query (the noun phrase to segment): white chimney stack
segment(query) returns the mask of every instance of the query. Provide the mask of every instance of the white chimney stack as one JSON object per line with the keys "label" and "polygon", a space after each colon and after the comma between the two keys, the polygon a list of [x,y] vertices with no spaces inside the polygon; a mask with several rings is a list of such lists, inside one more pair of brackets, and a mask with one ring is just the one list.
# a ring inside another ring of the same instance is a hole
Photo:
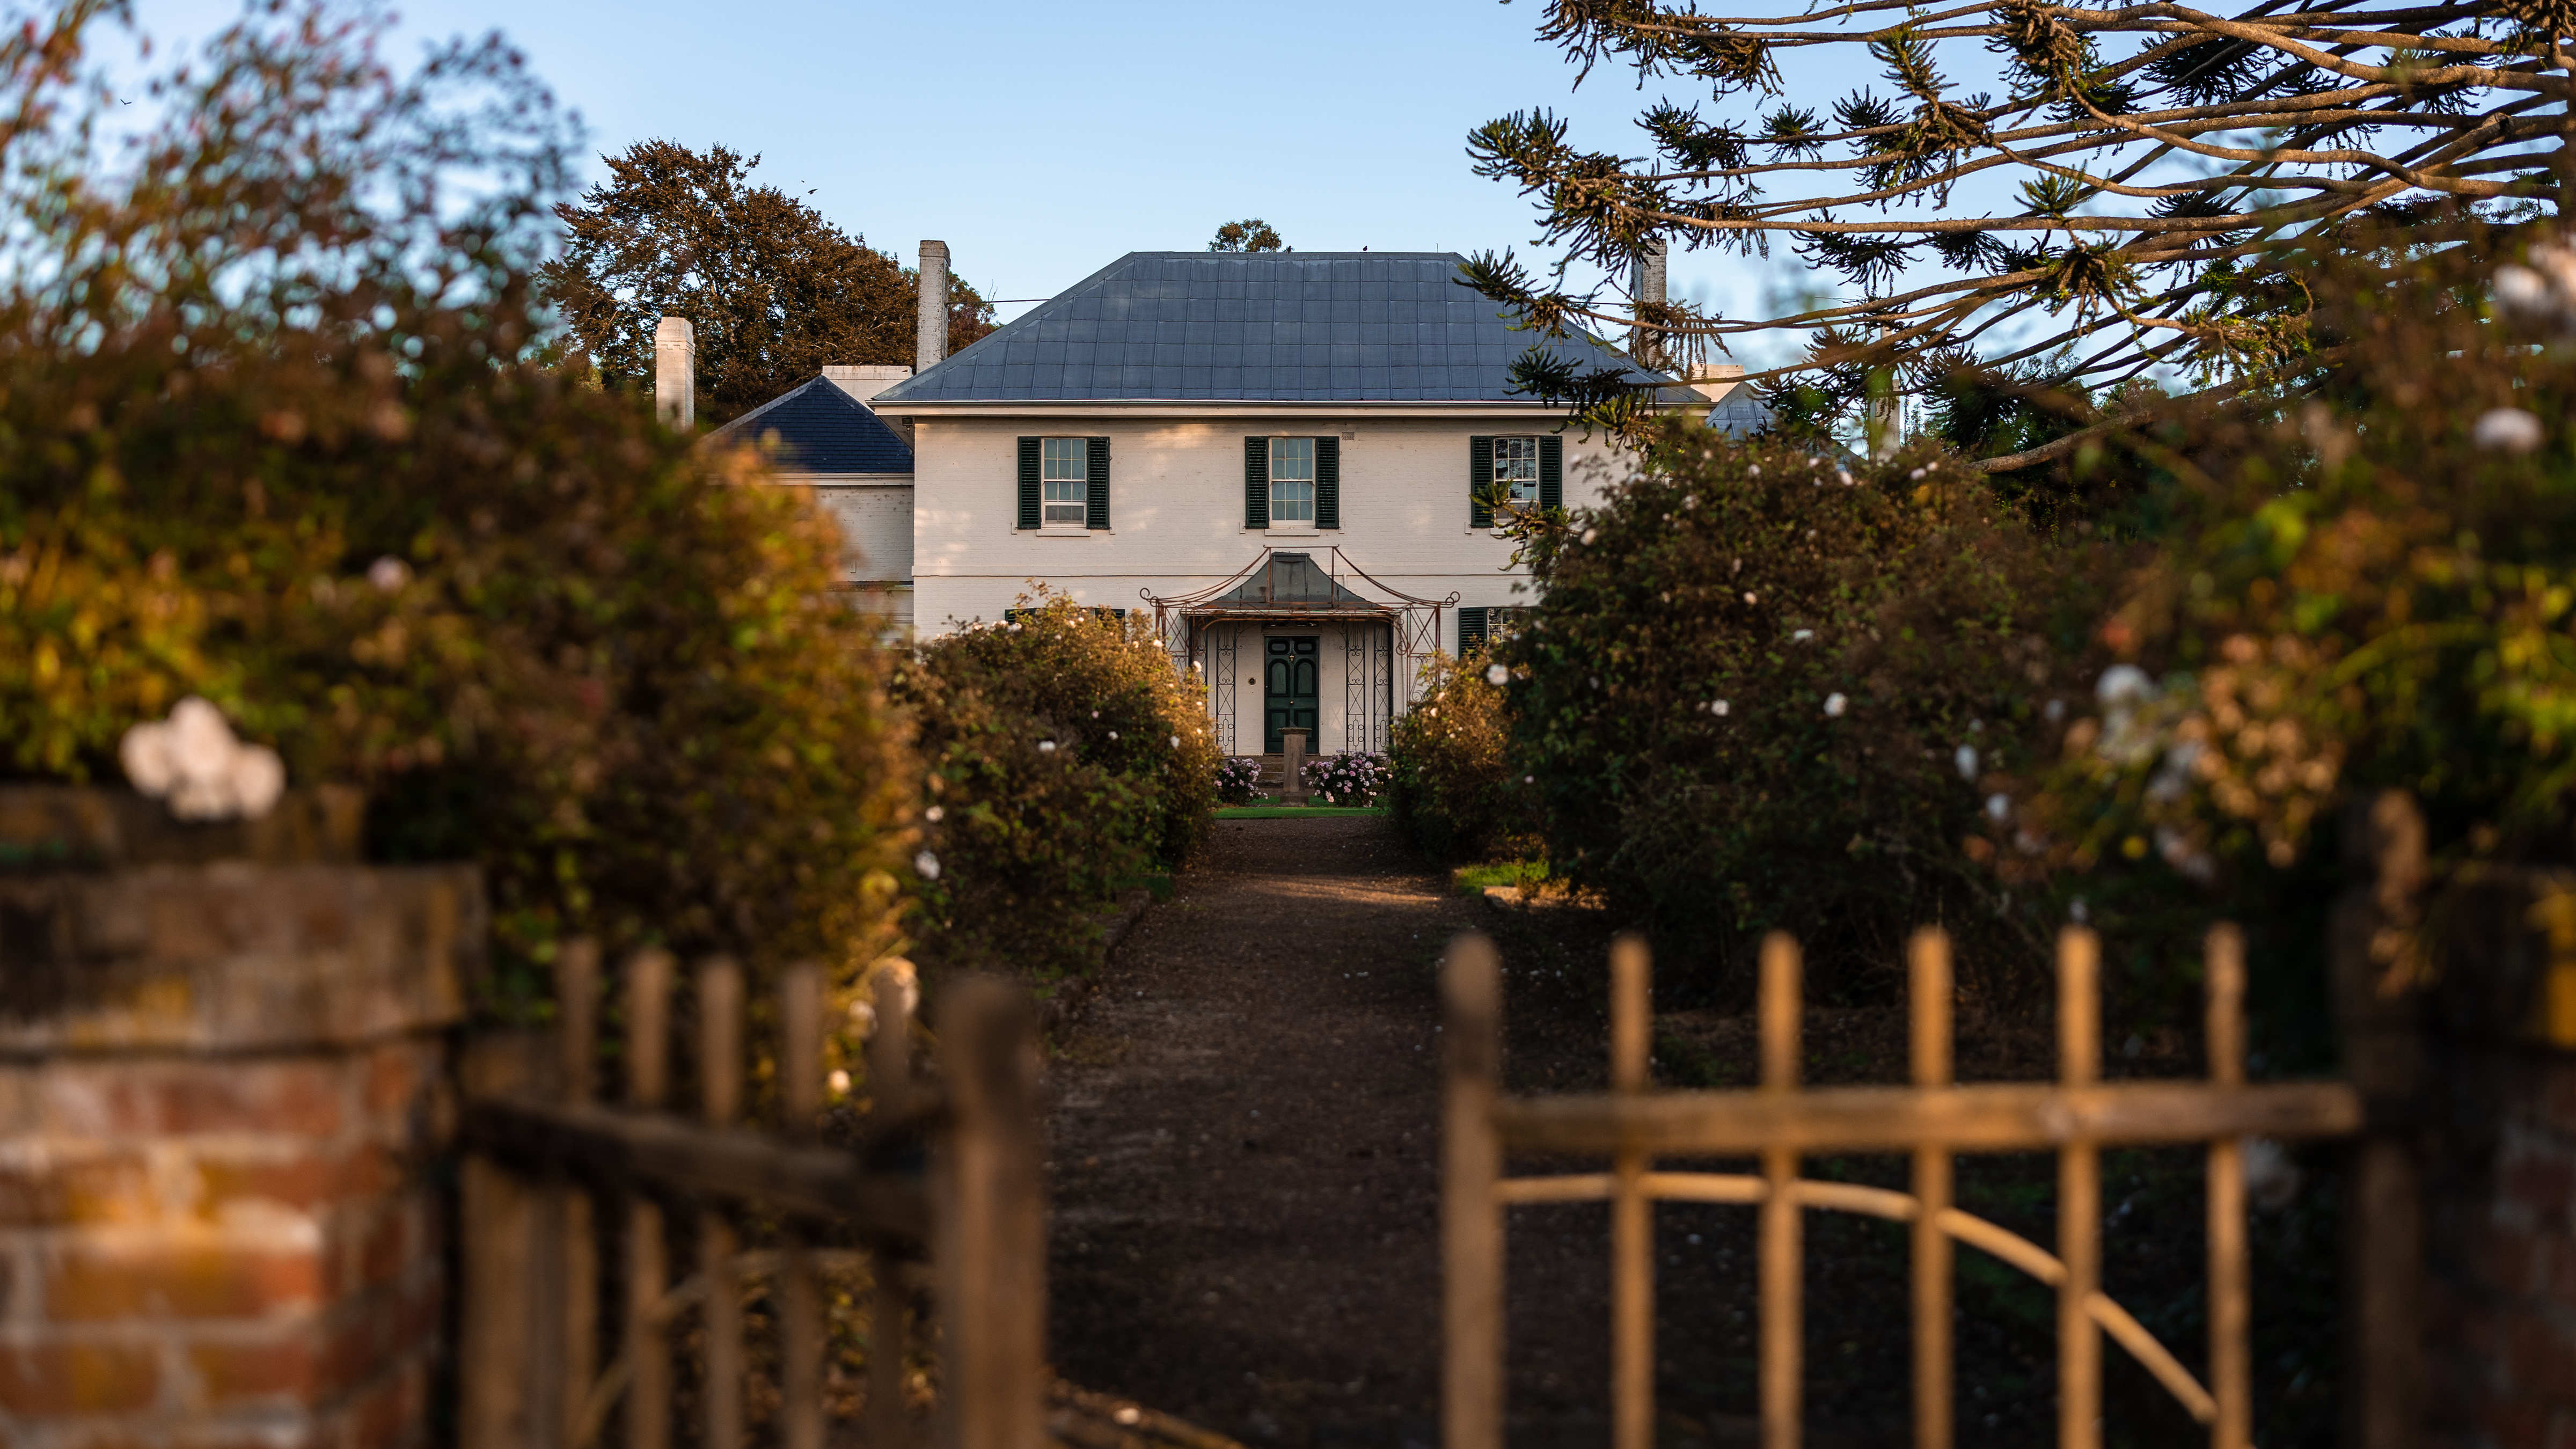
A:
{"label": "white chimney stack", "polygon": [[949,252],[945,241],[923,240],[919,247],[916,375],[933,367],[946,358],[948,345]]}
{"label": "white chimney stack", "polygon": [[687,318],[665,315],[657,322],[654,346],[655,392],[656,415],[667,425],[684,431],[694,427],[694,329]]}
{"label": "white chimney stack", "polygon": [[[1648,240],[1645,251],[1632,262],[1631,295],[1636,304],[1664,305],[1668,299],[1667,270],[1667,245],[1662,238]],[[1668,365],[1660,329],[1638,326],[1631,329],[1630,352],[1635,359],[1647,366],[1660,369]]]}

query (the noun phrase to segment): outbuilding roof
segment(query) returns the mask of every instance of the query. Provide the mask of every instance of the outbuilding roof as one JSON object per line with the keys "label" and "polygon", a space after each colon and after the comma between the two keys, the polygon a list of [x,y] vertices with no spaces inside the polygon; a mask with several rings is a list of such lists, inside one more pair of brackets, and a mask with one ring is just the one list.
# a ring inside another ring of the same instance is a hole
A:
{"label": "outbuilding roof", "polygon": [[1464,259],[1453,253],[1279,253],[1135,252],[876,399],[895,412],[905,403],[1170,401],[1535,403],[1509,390],[1509,367],[1534,342],[1585,367],[1637,366],[1612,347],[1585,335],[1552,340],[1510,326],[1492,301],[1457,282]]}
{"label": "outbuilding roof", "polygon": [[714,430],[711,437],[749,442],[774,438],[778,465],[787,472],[830,475],[911,474],[915,468],[914,451],[893,429],[841,386],[825,377],[818,377]]}

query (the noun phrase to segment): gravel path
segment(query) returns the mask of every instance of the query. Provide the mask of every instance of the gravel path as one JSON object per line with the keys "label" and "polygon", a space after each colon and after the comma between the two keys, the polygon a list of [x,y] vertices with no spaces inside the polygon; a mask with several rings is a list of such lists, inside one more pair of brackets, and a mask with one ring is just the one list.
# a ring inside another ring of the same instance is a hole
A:
{"label": "gravel path", "polygon": [[1244,1439],[1305,1446],[1435,1444],[1438,1334],[1436,961],[1447,939],[1481,920],[1481,905],[1443,892],[1444,879],[1401,850],[1379,819],[1221,821],[1212,848],[1130,935],[1054,1061],[1052,1343],[1058,1369],[1076,1382],[1123,1394]]}

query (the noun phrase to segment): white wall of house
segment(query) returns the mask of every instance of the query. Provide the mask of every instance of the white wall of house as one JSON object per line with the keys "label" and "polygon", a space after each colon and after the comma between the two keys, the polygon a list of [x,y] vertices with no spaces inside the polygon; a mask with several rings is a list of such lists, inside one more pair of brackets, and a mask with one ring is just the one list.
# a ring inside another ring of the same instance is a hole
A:
{"label": "white wall of house", "polygon": [[838,523],[843,541],[842,572],[846,583],[899,583],[911,580],[914,560],[914,476],[889,474],[846,477],[801,476],[791,480],[811,488],[816,504]]}
{"label": "white wall of house", "polygon": [[[1512,542],[1469,525],[1469,437],[1548,432],[1562,416],[1504,409],[1410,417],[1316,411],[1214,417],[1181,413],[1021,416],[937,416],[917,414],[912,563],[918,628],[927,636],[959,622],[997,619],[1039,580],[1085,605],[1147,609],[1139,590],[1170,596],[1205,589],[1247,568],[1265,548],[1343,549],[1345,559],[1394,589],[1433,599],[1456,593],[1467,607],[1527,604],[1526,571],[1511,568]],[[1244,527],[1244,437],[1256,435],[1320,436],[1340,436],[1340,529]],[[1021,531],[1017,524],[1017,439],[1024,436],[1107,436],[1111,441],[1111,530]],[[1564,503],[1586,507],[1623,468],[1602,437],[1564,433]],[[1456,648],[1455,611],[1444,616],[1443,649]]]}

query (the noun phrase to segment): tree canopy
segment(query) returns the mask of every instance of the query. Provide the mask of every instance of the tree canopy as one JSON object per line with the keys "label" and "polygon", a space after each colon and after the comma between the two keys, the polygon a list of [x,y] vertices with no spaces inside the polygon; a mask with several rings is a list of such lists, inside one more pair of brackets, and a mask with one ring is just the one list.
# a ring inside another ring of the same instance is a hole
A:
{"label": "tree canopy", "polygon": [[[826,364],[905,364],[915,360],[918,276],[892,257],[832,224],[802,200],[750,179],[761,161],[719,145],[702,152],[657,138],[604,158],[612,175],[555,210],[566,232],[563,253],[543,269],[544,288],[607,387],[651,387],[654,323],[665,314],[689,317],[696,331],[698,410],[708,422],[723,422],[814,376]],[[958,349],[993,329],[992,307],[975,289],[951,275],[950,343]]]}
{"label": "tree canopy", "polygon": [[1226,222],[1219,227],[1207,248],[1210,252],[1272,252],[1290,250],[1278,232],[1264,220],[1255,218]]}
{"label": "tree canopy", "polygon": [[[2438,243],[2464,225],[2555,214],[2561,187],[2550,163],[2566,130],[2576,9],[2540,0],[2295,5],[2259,0],[2219,13],[2159,1],[2105,8],[2011,0],[1929,7],[1886,0],[1732,17],[1667,0],[1549,0],[1540,34],[1584,69],[1623,64],[1656,96],[1638,117],[1648,154],[1584,148],[1549,110],[1515,111],[1470,135],[1474,166],[1535,198],[1554,269],[1535,272],[1507,252],[1475,258],[1470,280],[1541,327],[1637,327],[1686,358],[1758,329],[1797,328],[1810,343],[1794,364],[1755,375],[1788,416],[1814,422],[1848,411],[1886,378],[1990,425],[1996,396],[2048,393],[2076,412],[2135,379],[2198,388],[2243,388],[2309,365],[2319,351],[2300,274],[2321,254]],[[1768,256],[1775,241],[1843,282],[1843,294],[1767,316],[1739,317],[1619,295],[1631,262],[1653,242]],[[1790,93],[1779,62],[1820,47],[1876,74],[1839,98]],[[1536,391],[1604,407],[1621,395],[1617,378],[1539,366],[1534,355],[1522,381]],[[2072,436],[2026,450],[2027,432],[1987,428],[1991,464],[2036,461],[2066,451]],[[1573,265],[1598,266],[1615,280],[1594,292],[1568,284]]]}

